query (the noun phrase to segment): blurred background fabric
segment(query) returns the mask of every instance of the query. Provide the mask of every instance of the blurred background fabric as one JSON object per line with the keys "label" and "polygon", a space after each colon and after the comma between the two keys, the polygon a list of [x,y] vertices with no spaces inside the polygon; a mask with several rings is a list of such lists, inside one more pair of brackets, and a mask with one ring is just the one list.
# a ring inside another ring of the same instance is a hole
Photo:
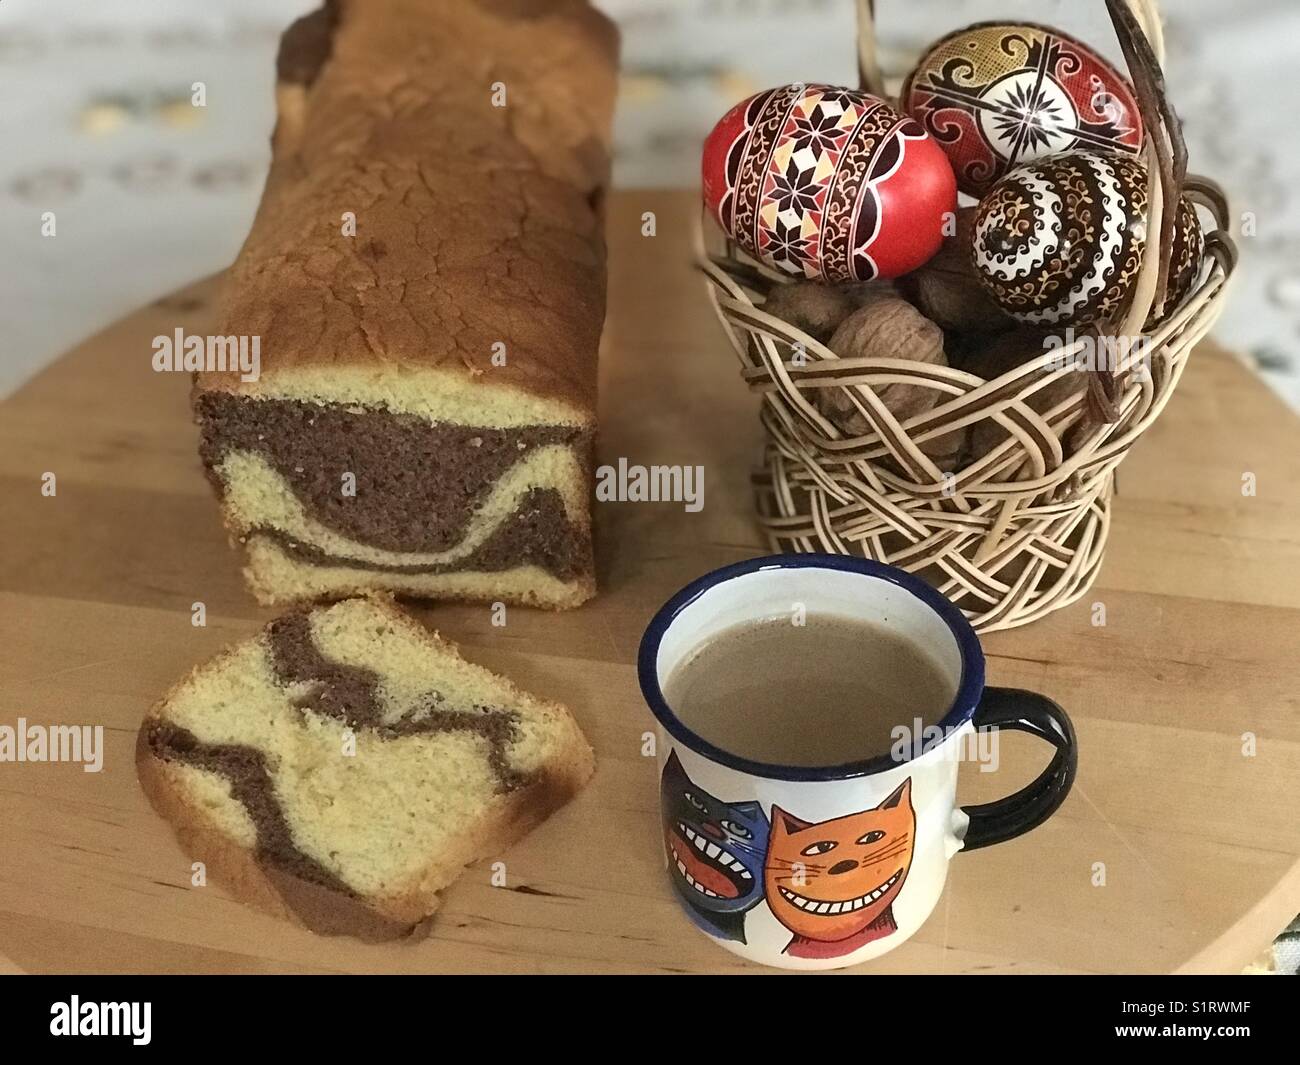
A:
{"label": "blurred background fabric", "polygon": [[[273,120],[273,55],[283,26],[316,5],[316,0],[4,0],[0,7],[0,228],[6,279],[0,290],[0,395],[5,394],[62,351],[139,305],[229,264],[255,211],[269,158],[268,136]],[[1300,410],[1300,201],[1293,186],[1300,171],[1300,138],[1292,132],[1300,106],[1300,5],[1293,0],[1165,0],[1169,92],[1186,125],[1192,168],[1227,186],[1238,218],[1251,216],[1255,236],[1239,235],[1244,263],[1216,336],[1247,359],[1294,406]],[[799,79],[851,84],[856,80],[853,0],[596,0],[623,28],[624,64],[616,136],[615,181],[622,187],[697,185],[699,145],[715,118],[738,99],[769,85]],[[1006,17],[1052,23],[1119,59],[1102,0],[878,0],[884,70],[895,86],[928,41],[971,22]],[[56,237],[41,235],[44,212],[56,215]],[[196,81],[206,87],[206,107],[190,103]]]}

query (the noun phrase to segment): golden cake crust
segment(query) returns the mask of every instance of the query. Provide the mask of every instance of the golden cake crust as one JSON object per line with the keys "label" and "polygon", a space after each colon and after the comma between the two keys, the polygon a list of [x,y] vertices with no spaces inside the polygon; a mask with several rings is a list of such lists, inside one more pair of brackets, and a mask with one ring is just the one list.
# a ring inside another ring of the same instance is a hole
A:
{"label": "golden cake crust", "polygon": [[[261,377],[243,382],[237,373],[201,373],[195,387],[262,396],[292,392],[329,399],[331,370],[383,376],[385,394],[425,390],[446,379],[538,398],[556,407],[556,416],[594,424],[597,349],[604,310],[605,273],[601,202],[608,174],[609,130],[615,93],[617,36],[611,23],[582,0],[486,0],[431,6],[421,0],[336,0],[329,32],[308,36],[331,47],[323,65],[282,60],[273,164],[254,226],[226,281],[217,334],[261,337]],[[356,236],[343,236],[344,212],[355,214]]]}

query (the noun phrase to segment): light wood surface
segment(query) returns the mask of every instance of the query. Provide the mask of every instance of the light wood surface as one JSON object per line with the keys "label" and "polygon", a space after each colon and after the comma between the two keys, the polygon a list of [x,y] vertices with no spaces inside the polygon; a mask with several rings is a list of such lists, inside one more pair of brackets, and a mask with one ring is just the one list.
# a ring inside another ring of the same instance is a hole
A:
{"label": "light wood surface", "polygon": [[[151,338],[179,327],[205,334],[215,286],[204,283],[143,309],[77,349],[0,407],[0,722],[104,724],[106,765],[98,775],[69,764],[0,764],[0,954],[23,971],[304,972],[357,971],[739,971],[753,969],[701,937],[678,910],[662,870],[654,762],[640,753],[651,719],[641,703],[631,663],[645,620],[681,584],[715,566],[762,552],[751,514],[748,475],[759,448],[755,409],[689,263],[692,196],[625,192],[611,204],[612,288],[602,387],[603,459],[705,465],[705,508],[694,515],[671,503],[598,504],[601,597],[569,615],[512,610],[505,629],[492,627],[486,606],[434,605],[418,611],[475,659],[572,708],[599,753],[597,778],[575,801],[505,855],[507,888],[491,887],[488,861],[450,888],[431,940],[379,946],[313,936],[235,904],[219,885],[190,888],[190,860],[140,794],[131,761],[136,728],[147,707],[185,671],[268,619],[244,591],[197,457],[184,377],[150,371]],[[1300,425],[1236,360],[1207,346],[1198,351],[1168,411],[1121,469],[1110,552],[1093,595],[1047,620],[985,639],[991,683],[1037,688],[1063,703],[1077,722],[1081,755],[1076,790],[1051,822],[1022,839],[953,859],[945,897],[916,937],[860,972],[1237,971],[1300,909],[1300,469]],[[1021,786],[1045,764],[1047,749],[1011,734],[995,775],[963,767],[960,800],[982,802]],[[657,237],[641,236],[642,212],[657,212]],[[190,625],[195,601],[207,604],[207,627]],[[57,496],[41,496],[41,475],[57,474]],[[1242,496],[1245,472],[1256,474],[1258,494]],[[1092,603],[1105,604],[1106,626],[1094,628]]]}

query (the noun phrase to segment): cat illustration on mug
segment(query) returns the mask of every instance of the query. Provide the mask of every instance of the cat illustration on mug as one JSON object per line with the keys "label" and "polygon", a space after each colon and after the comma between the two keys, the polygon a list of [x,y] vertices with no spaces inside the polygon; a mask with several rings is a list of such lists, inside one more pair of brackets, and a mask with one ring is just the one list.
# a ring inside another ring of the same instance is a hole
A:
{"label": "cat illustration on mug", "polygon": [[669,756],[661,780],[661,804],[665,842],[672,882],[699,926],[709,934],[745,943],[744,915],[762,899],[762,868],[770,828],[758,802],[727,803],[709,794],[689,779],[674,750]]}
{"label": "cat illustration on mug", "polygon": [[795,958],[828,959],[842,957],[897,930],[892,907],[906,879],[912,861],[915,824],[910,777],[873,809],[818,822],[808,822],[773,804],[770,823],[758,801],[724,802],[691,781],[674,750],[669,754],[661,779],[664,840],[671,880],[696,923],[710,935],[745,943],[745,916],[763,899],[774,917],[794,936],[783,952]]}
{"label": "cat illustration on mug", "polygon": [[794,957],[824,959],[844,956],[897,930],[891,907],[904,884],[912,859],[915,824],[910,777],[875,808],[820,822],[807,822],[774,805],[764,875],[765,895],[770,911],[794,936],[783,952]]}

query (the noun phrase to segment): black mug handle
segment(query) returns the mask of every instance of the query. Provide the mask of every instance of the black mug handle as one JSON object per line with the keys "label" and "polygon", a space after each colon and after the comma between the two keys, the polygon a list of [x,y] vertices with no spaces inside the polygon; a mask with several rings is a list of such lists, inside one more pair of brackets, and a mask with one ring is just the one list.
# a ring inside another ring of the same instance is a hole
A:
{"label": "black mug handle", "polygon": [[1009,796],[989,803],[962,808],[970,820],[962,850],[968,851],[1013,839],[1041,824],[1059,808],[1070,790],[1077,770],[1077,744],[1073,724],[1060,706],[1044,696],[1020,689],[986,688],[971,722],[978,728],[1011,729],[1030,733],[1051,743],[1056,749],[1050,764],[1036,780]]}

